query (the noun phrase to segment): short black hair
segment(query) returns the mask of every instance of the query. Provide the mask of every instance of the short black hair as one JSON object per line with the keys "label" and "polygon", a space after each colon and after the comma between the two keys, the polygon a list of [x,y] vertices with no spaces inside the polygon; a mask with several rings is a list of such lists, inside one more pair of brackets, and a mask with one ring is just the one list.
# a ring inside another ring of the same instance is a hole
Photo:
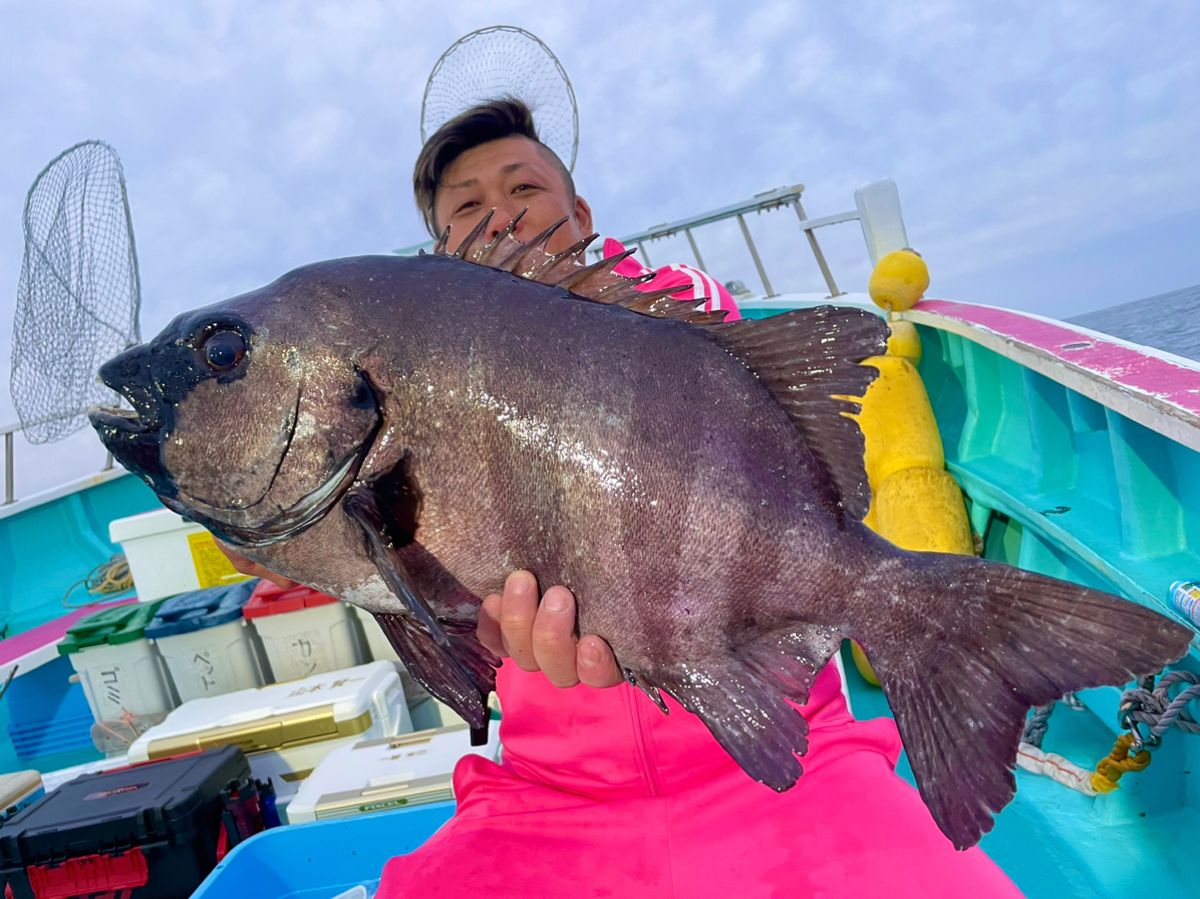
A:
{"label": "short black hair", "polygon": [[414,198],[430,235],[436,238],[439,234],[434,207],[437,190],[446,169],[465,152],[488,142],[513,136],[522,136],[534,141],[561,174],[570,202],[574,203],[576,192],[572,176],[559,157],[539,139],[530,106],[515,97],[503,97],[471,107],[441,126],[424,144],[414,166],[413,181]]}

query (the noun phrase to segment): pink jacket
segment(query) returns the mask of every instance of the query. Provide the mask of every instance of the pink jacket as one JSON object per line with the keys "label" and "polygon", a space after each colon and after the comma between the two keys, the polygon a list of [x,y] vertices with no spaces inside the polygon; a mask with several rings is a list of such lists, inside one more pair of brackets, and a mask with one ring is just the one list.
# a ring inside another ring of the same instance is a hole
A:
{"label": "pink jacket", "polygon": [[[704,300],[704,311],[719,309],[726,311],[726,322],[735,321],[742,317],[735,300],[723,284],[701,270],[682,264],[674,264],[655,269],[656,276],[653,281],[638,288],[645,291],[658,290],[677,285],[681,288],[672,298],[682,301],[691,300],[695,301]],[[630,256],[615,267],[615,272],[626,277],[638,277],[648,274],[652,271],[641,264],[634,256]],[[607,238],[603,245],[603,258],[608,259],[623,252],[627,249],[615,239]]]}
{"label": "pink jacket", "polygon": [[1021,894],[979,849],[958,854],[937,829],[917,793],[892,771],[901,747],[891,719],[856,722],[847,712],[836,669],[830,664],[819,675],[803,710],[810,723],[810,746],[799,783],[781,795],[750,779],[711,737],[701,722],[668,698],[669,716],[632,687],[558,689],[538,673],[523,672],[508,660],[500,671],[502,760],[499,765],[473,755],[460,762],[453,779],[459,808],[454,818],[417,851],[389,861],[377,897],[612,897],[616,899],[801,896],[907,899],[913,897],[1012,899]]}

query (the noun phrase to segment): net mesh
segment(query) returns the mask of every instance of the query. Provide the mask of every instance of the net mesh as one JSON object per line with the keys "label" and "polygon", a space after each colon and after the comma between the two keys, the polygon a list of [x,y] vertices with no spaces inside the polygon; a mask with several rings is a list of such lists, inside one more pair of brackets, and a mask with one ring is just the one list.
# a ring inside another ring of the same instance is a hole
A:
{"label": "net mesh", "polygon": [[10,388],[25,436],[33,444],[58,440],[85,426],[88,405],[115,402],[117,396],[97,381],[95,372],[102,362],[139,340],[140,281],[122,167],[114,148],[100,141],[89,141],[72,146],[50,162],[35,179],[26,198],[23,219],[25,245],[15,313]]}
{"label": "net mesh", "polygon": [[427,83],[422,105],[421,134],[423,143],[444,123],[474,105],[501,97],[512,96],[525,102],[532,110],[540,139],[573,171],[578,145],[578,119],[576,102],[571,84],[559,61],[544,43],[526,30],[510,26],[495,26],[473,32],[461,38],[445,51],[435,64]]}

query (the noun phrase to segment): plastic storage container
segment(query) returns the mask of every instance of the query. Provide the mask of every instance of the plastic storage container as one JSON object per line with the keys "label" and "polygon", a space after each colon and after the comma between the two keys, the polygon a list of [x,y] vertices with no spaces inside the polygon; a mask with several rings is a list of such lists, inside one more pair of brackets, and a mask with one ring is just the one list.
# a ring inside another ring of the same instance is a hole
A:
{"label": "plastic storage container", "polygon": [[282,682],[359,665],[365,660],[351,608],[339,600],[303,586],[285,590],[265,581],[259,581],[243,610],[244,616],[252,622],[261,641],[273,681]]}
{"label": "plastic storage container", "polygon": [[136,735],[149,726],[162,720],[175,705],[172,690],[154,646],[145,636],[145,630],[162,603],[124,605],[106,609],[81,620],[70,628],[58,647],[58,653],[69,658],[78,675],[96,723],[92,730],[93,740],[101,751],[118,751],[128,745]]}
{"label": "plastic storage container", "polygon": [[[17,814],[0,829],[0,867],[16,899],[52,896],[86,896],[103,893],[147,899],[173,899],[190,895],[216,864],[219,846],[239,843],[242,829],[261,829],[261,820],[252,827],[259,811],[227,800],[231,783],[246,796],[250,769],[241,751],[231,747],[163,762],[76,778]],[[237,828],[225,825],[230,816],[236,819]]]}
{"label": "plastic storage container", "polygon": [[139,599],[146,602],[185,592],[217,586],[224,586],[247,580],[247,576],[237,572],[227,558],[217,547],[211,533],[166,508],[112,521],[109,528],[110,539],[122,546]]}
{"label": "plastic storage container", "polygon": [[28,770],[11,773],[0,774],[0,822],[5,821],[14,814],[40,797],[44,792],[42,779],[38,772],[33,770]]}
{"label": "plastic storage container", "polygon": [[378,662],[295,681],[189,701],[178,708],[161,723],[142,734],[129,749],[130,761],[149,760],[214,746],[235,745],[247,753],[256,778],[273,780],[280,804],[288,800],[317,765],[330,751],[362,740],[395,735],[412,729],[398,673],[391,663]]}
{"label": "plastic storage container", "polygon": [[453,813],[455,804],[447,802],[379,814],[279,828],[255,836],[230,852],[193,895],[191,899],[242,899],[249,894],[258,899],[328,899],[359,885],[369,885],[367,892],[372,893],[389,858],[417,850]]}
{"label": "plastic storage container", "polygon": [[257,687],[264,683],[263,666],[253,629],[242,615],[243,607],[250,596],[255,582],[244,583],[183,594],[164,601],[145,630],[145,636],[155,641],[159,653],[168,670],[179,699],[183,701]]}
{"label": "plastic storage container", "polygon": [[489,727],[489,743],[480,747],[471,747],[469,727],[463,725],[416,732],[385,739],[365,741],[330,752],[302,785],[288,806],[288,820],[293,824],[355,815],[453,799],[452,777],[455,766],[462,757],[474,754],[496,761],[499,750],[498,727]]}

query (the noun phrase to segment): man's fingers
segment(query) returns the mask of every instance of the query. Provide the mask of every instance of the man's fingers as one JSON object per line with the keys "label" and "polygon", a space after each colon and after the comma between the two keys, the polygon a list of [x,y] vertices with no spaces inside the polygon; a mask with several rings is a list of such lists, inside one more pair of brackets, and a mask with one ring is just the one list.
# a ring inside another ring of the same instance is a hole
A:
{"label": "man's fingers", "polygon": [[611,649],[603,639],[594,635],[587,635],[580,639],[578,644],[576,665],[579,681],[591,687],[610,687],[615,686],[624,680]]}
{"label": "man's fingers", "polygon": [[532,635],[533,650],[538,665],[552,683],[559,687],[570,687],[580,682],[576,667],[577,649],[575,635],[576,610],[573,595],[564,587],[556,586],[549,589],[543,597],[535,618]]}
{"label": "man's fingers", "polygon": [[532,574],[526,571],[518,571],[508,576],[505,583],[499,618],[501,636],[505,649],[519,667],[527,671],[539,671],[532,641],[532,632],[538,606],[537,584]]}
{"label": "man's fingers", "polygon": [[502,600],[500,594],[490,594],[484,599],[479,611],[476,634],[481,643],[495,655],[502,658],[507,655],[504,647],[500,629],[500,613]]}

